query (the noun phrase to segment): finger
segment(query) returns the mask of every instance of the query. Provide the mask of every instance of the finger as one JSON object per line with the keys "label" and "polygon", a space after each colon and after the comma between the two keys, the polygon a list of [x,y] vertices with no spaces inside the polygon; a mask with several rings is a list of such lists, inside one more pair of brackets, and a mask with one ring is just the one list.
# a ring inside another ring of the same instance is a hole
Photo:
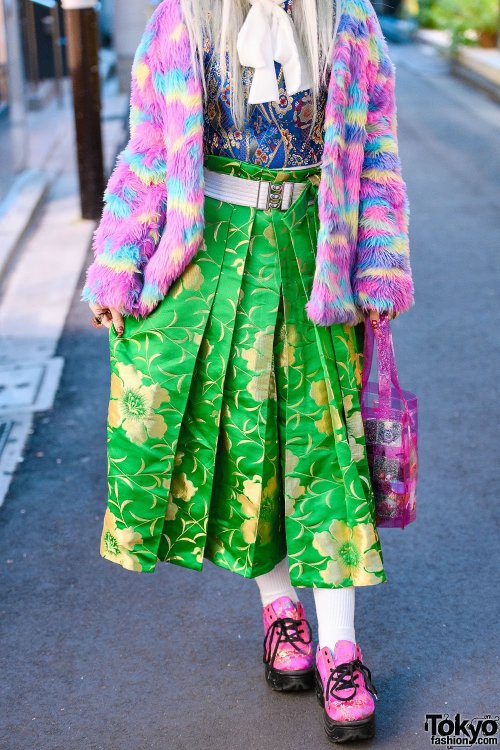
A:
{"label": "finger", "polygon": [[116,331],[119,336],[123,335],[124,326],[124,322],[123,317],[119,311],[115,308],[111,308],[112,321]]}
{"label": "finger", "polygon": [[101,323],[104,327],[109,328],[111,324],[112,319],[110,310],[101,305],[89,303],[89,307],[93,314],[95,318],[100,319]]}
{"label": "finger", "polygon": [[89,307],[92,312],[95,316],[101,315],[108,309],[101,305],[95,304],[90,304],[89,302]]}

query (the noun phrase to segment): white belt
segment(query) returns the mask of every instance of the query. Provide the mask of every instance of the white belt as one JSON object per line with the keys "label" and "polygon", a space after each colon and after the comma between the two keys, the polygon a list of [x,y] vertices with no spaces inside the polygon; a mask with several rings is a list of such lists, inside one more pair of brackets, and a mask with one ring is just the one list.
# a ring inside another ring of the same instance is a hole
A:
{"label": "white belt", "polygon": [[286,211],[298,198],[307,186],[308,182],[301,183],[287,182],[276,183],[263,180],[255,180],[217,172],[204,168],[205,182],[205,195],[218,200],[235,204],[254,207],[260,209],[268,209],[272,208]]}

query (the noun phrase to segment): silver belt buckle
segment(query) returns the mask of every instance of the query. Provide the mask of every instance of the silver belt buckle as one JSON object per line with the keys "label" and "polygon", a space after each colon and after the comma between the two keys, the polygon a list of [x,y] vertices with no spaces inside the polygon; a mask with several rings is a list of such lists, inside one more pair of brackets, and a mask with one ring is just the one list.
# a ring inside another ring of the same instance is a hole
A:
{"label": "silver belt buckle", "polygon": [[267,203],[266,209],[282,209],[283,196],[284,190],[284,183],[270,183],[268,190]]}

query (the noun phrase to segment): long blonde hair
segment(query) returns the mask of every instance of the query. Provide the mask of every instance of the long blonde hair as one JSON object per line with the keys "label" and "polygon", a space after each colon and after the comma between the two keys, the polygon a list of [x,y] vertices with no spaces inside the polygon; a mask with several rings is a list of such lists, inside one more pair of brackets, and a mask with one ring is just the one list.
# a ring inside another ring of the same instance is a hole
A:
{"label": "long blonde hair", "polygon": [[[195,70],[203,70],[203,60],[204,42],[207,37],[213,44],[217,54],[222,75],[229,74],[230,88],[230,104],[235,123],[242,129],[248,113],[245,98],[242,76],[243,69],[239,61],[236,45],[238,32],[242,25],[250,6],[249,0],[180,0],[191,42],[192,63]],[[317,99],[321,85],[326,81],[341,14],[341,0],[291,0],[293,18],[312,76],[312,91],[314,118],[317,110]],[[203,89],[206,97],[206,82],[203,76]]]}

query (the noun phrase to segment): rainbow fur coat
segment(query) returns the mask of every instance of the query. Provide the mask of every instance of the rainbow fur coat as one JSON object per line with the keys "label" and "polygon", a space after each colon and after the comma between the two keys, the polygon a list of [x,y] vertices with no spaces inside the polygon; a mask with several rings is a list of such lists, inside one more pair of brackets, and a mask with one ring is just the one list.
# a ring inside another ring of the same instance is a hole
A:
{"label": "rainbow fur coat", "polygon": [[[321,177],[318,195],[319,227],[314,284],[306,309],[310,319],[320,325],[359,322],[363,317],[362,309],[405,311],[413,304],[413,286],[409,255],[409,204],[398,151],[394,67],[376,15],[369,0],[344,0],[328,86]],[[201,72],[193,65],[189,37],[179,0],[163,0],[148,22],[133,63],[130,119],[131,135],[108,182],[102,218],[94,234],[94,259],[87,272],[81,300],[119,309],[124,313],[143,318],[154,309],[197,252],[202,251],[204,226],[203,115]]]}

